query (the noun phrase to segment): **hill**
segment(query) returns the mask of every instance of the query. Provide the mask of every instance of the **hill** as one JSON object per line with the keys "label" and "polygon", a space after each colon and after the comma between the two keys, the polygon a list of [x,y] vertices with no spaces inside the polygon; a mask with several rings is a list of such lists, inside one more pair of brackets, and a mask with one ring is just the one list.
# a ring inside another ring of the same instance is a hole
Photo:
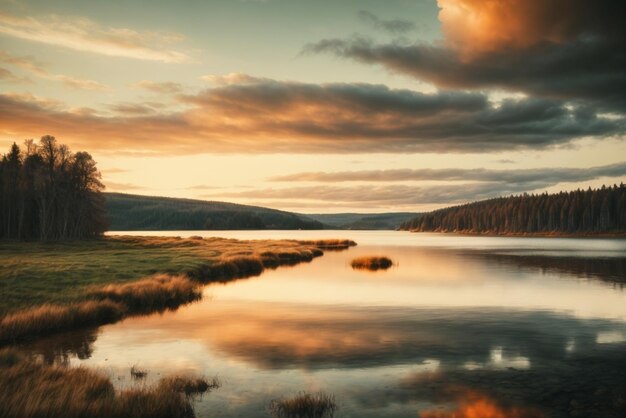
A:
{"label": "hill", "polygon": [[562,235],[626,234],[626,185],[617,186],[567,192],[561,192],[557,194],[529,194],[491,199],[438,210],[424,214],[402,225],[400,229],[422,232],[432,231],[439,232],[454,232],[488,234],[531,234]]}
{"label": "hill", "polygon": [[419,216],[419,213],[403,212],[392,212],[390,213],[369,214],[359,213],[316,214],[306,214],[305,216],[323,223],[331,227],[338,229],[367,230],[394,230],[404,223]]}
{"label": "hill", "polygon": [[316,220],[310,219],[303,215],[277,210],[260,207],[221,202],[174,198],[158,197],[116,193],[105,193],[107,215],[110,220],[110,230],[116,231],[125,230],[210,230],[273,229],[324,229],[325,225]]}

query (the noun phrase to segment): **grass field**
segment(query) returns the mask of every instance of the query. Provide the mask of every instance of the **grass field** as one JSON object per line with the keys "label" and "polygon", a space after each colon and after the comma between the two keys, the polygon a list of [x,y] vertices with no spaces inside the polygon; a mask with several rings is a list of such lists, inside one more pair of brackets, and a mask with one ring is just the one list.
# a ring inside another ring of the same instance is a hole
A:
{"label": "grass field", "polygon": [[243,241],[219,238],[135,237],[108,237],[98,240],[57,243],[23,242],[0,242],[0,344],[72,329],[114,322],[126,316],[172,309],[201,297],[200,286],[205,283],[258,275],[266,268],[309,261],[323,254],[323,249],[343,249],[356,243],[344,240],[304,241],[282,240],[263,240]]}
{"label": "grass field", "polygon": [[0,317],[18,310],[47,303],[65,304],[81,300],[89,290],[95,286],[134,281],[156,273],[164,273],[193,275],[205,267],[229,260],[275,257],[277,264],[283,264],[280,259],[286,260],[291,255],[295,257],[325,246],[320,244],[284,240],[276,241],[241,241],[221,238],[193,239],[142,237],[107,237],[100,240],[53,243],[27,242],[0,242]]}

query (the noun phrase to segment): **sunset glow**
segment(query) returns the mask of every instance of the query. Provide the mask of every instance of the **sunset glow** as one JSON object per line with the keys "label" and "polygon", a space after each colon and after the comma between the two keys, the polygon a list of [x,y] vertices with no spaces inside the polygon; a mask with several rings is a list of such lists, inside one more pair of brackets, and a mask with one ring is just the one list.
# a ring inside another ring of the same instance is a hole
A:
{"label": "sunset glow", "polygon": [[[443,0],[381,3],[376,1],[314,2],[277,0],[261,1],[194,1],[184,6],[159,2],[147,11],[141,2],[85,3],[31,1],[0,1],[0,145],[4,150],[12,143],[51,134],[75,150],[88,150],[98,163],[107,191],[228,201],[305,212],[352,212],[421,211],[498,195],[592,187],[625,181],[626,170],[574,180],[561,176],[541,183],[519,182],[514,177],[525,170],[578,169],[623,163],[626,152],[622,88],[626,83],[618,51],[623,50],[624,31],[611,2],[592,6],[587,1]],[[341,182],[334,185],[310,180],[273,181],[275,177],[294,178],[305,172],[326,173],[424,169],[445,171],[460,168],[511,172],[510,180],[486,183],[462,178],[434,181],[408,177],[400,180]]]}

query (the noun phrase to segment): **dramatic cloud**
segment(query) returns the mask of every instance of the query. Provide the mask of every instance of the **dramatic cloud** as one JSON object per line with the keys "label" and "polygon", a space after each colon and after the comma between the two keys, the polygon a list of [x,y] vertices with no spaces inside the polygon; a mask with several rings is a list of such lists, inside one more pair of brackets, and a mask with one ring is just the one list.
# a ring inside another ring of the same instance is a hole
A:
{"label": "dramatic cloud", "polygon": [[626,97],[621,91],[626,91],[626,28],[622,20],[626,13],[626,3],[618,0],[605,0],[594,2],[583,0],[561,0],[550,2],[539,0],[520,1],[510,0],[442,0],[438,3],[442,9],[440,13],[445,39],[439,44],[377,44],[365,39],[328,39],[306,46],[305,51],[317,53],[326,52],[370,64],[379,64],[393,71],[431,82],[442,88],[480,89],[493,88],[525,92],[544,97],[587,101],[606,110],[625,111]]}
{"label": "dramatic cloud", "polygon": [[521,183],[536,183],[541,182],[547,185],[556,184],[562,182],[578,182],[591,180],[603,177],[613,177],[626,176],[626,162],[616,164],[587,168],[546,168],[524,169],[500,170],[480,168],[476,169],[404,169],[332,172],[306,172],[274,177],[268,180],[279,182],[327,182],[331,183],[359,181],[374,182],[414,181],[434,180],[439,181],[467,181]]}
{"label": "dramatic cloud", "polygon": [[82,79],[60,74],[53,74],[46,70],[44,65],[38,62],[34,59],[30,57],[25,57],[15,56],[3,51],[0,51],[0,62],[18,67],[27,71],[43,79],[58,81],[72,88],[78,89],[104,91],[108,90],[108,87],[103,84],[93,80]]}
{"label": "dramatic cloud", "polygon": [[622,38],[626,32],[623,22],[626,8],[622,0],[554,0],[547,2],[543,0],[438,0],[438,4],[441,9],[439,15],[446,42],[453,48],[472,55],[491,51],[523,49],[547,42],[561,44],[575,39],[582,35],[592,35],[612,40]]}
{"label": "dramatic cloud", "polygon": [[41,126],[71,145],[97,150],[143,150],[149,152],[167,151],[175,154],[206,152],[289,152],[293,153],[416,152],[477,152],[546,147],[569,143],[577,138],[618,136],[624,133],[625,119],[600,117],[588,108],[571,107],[559,101],[532,99],[506,99],[497,104],[491,103],[485,95],[476,93],[444,92],[426,94],[410,90],[398,90],[379,85],[354,83],[312,84],[259,79],[253,83],[220,85],[193,95],[176,95],[184,109],[173,113],[149,113],[149,109],[139,106],[132,112],[112,117],[68,110],[57,104],[53,106],[36,98],[11,95],[0,95],[1,133],[5,139],[39,136]]}
{"label": "dramatic cloud", "polygon": [[151,32],[138,32],[131,29],[104,27],[93,21],[82,17],[59,16],[53,15],[42,17],[22,17],[0,11],[0,34],[28,40],[72,49],[80,51],[106,55],[171,63],[177,63],[187,61],[188,57],[183,53],[168,49],[171,44],[181,41],[181,35]]}
{"label": "dramatic cloud", "polygon": [[402,34],[414,30],[416,27],[415,23],[408,20],[401,19],[385,20],[368,11],[362,10],[358,14],[359,18],[364,22],[370,25],[376,29],[387,31],[394,34]]}

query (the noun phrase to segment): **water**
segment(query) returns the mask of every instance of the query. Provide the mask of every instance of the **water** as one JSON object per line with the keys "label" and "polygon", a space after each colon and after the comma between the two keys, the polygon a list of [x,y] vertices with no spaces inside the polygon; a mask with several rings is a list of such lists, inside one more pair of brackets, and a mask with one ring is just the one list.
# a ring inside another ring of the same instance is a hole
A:
{"label": "water", "polygon": [[[435,417],[456,410],[461,417],[473,410],[481,416],[530,416],[537,411],[546,416],[618,416],[626,405],[626,262],[626,240],[615,239],[493,238],[383,231],[171,231],[133,233],[138,235],[215,236],[244,239],[293,238],[297,239],[350,238],[360,245],[342,252],[329,252],[310,263],[268,271],[259,276],[205,287],[203,301],[164,314],[133,318],[101,328],[61,335],[33,346],[51,359],[63,355],[70,364],[96,367],[110,374],[119,387],[134,385],[128,371],[133,364],[149,370],[148,383],[170,372],[191,372],[220,377],[223,386],[196,403],[198,416],[268,416],[267,406],[271,400],[307,391],[333,393],[339,405],[339,417]],[[372,273],[352,270],[350,260],[359,255],[387,255],[396,263],[389,271]]]}

